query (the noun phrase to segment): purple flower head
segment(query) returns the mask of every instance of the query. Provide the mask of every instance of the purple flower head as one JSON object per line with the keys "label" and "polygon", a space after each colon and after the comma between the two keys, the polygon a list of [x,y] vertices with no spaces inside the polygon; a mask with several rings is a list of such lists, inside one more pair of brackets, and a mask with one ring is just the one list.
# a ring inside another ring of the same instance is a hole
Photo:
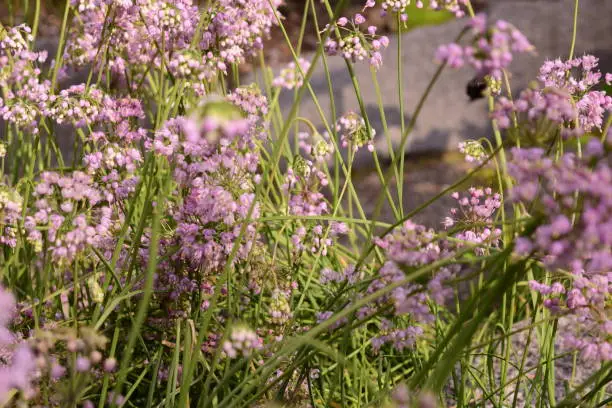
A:
{"label": "purple flower head", "polygon": [[345,17],[338,18],[335,27],[327,25],[326,30],[330,30],[330,35],[327,39],[324,45],[324,49],[327,54],[331,56],[339,55],[348,60],[355,62],[367,60],[377,70],[382,64],[383,59],[381,51],[388,46],[390,40],[386,37],[376,35],[376,26],[368,26],[364,32],[359,26],[367,21],[362,14],[358,13],[350,20]]}
{"label": "purple flower head", "polygon": [[302,87],[305,73],[309,70],[310,66],[310,62],[301,58],[298,59],[298,65],[294,62],[289,63],[288,66],[281,71],[278,77],[273,80],[272,85],[276,87],[290,89]]}
{"label": "purple flower head", "polygon": [[240,356],[248,357],[252,353],[263,348],[263,340],[253,331],[245,327],[237,327],[232,330],[228,340],[225,341],[222,346],[223,354],[229,358],[237,358]]}
{"label": "purple flower head", "polygon": [[513,58],[512,53],[532,52],[533,47],[519,30],[501,19],[491,26],[487,27],[485,15],[476,15],[468,24],[474,36],[470,45],[462,46],[453,43],[440,46],[436,53],[436,60],[441,63],[445,63],[454,68],[462,67],[466,63],[472,67],[480,77],[489,76],[496,80],[501,80],[503,70],[509,66]]}

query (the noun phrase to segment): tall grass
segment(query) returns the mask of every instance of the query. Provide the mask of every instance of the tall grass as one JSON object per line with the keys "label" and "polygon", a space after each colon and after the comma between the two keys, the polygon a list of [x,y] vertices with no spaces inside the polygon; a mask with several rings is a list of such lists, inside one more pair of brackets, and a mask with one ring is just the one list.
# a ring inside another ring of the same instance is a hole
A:
{"label": "tall grass", "polygon": [[[108,147],[91,139],[95,125],[61,126],[49,114],[36,116],[36,130],[3,119],[3,142],[7,152],[2,164],[4,185],[23,198],[14,246],[2,247],[2,282],[19,301],[11,329],[34,344],[46,335],[54,338],[52,351],[37,349],[35,356],[57,356],[69,373],[53,380],[43,363],[30,378],[35,393],[13,386],[4,396],[6,406],[97,406],[188,407],[306,406],[319,407],[412,406],[400,394],[408,387],[414,406],[424,406],[429,395],[440,406],[578,406],[601,407],[611,402],[608,387],[612,370],[609,360],[585,365],[581,351],[567,351],[559,347],[560,316],[545,305],[545,296],[530,288],[528,280],[550,284],[557,279],[533,250],[528,257],[516,255],[516,238],[530,237],[545,220],[521,202],[506,200],[515,184],[508,169],[511,148],[529,143],[523,138],[512,138],[494,121],[492,138],[482,143],[483,157],[467,174],[409,212],[405,207],[407,175],[405,150],[425,104],[448,64],[441,63],[406,123],[401,122],[401,138],[395,146],[388,138],[388,163],[383,162],[375,149],[371,153],[378,184],[374,210],[368,214],[352,174],[358,164],[353,146],[344,147],[335,122],[343,115],[335,104],[329,58],[324,48],[327,39],[339,34],[338,26],[325,30],[319,25],[323,13],[332,23],[344,15],[347,2],[305,0],[298,44],[292,44],[284,21],[272,2],[273,18],[289,50],[303,84],[295,87],[292,106],[281,106],[280,89],[272,85],[273,72],[263,51],[251,59],[259,61],[258,84],[268,101],[268,111],[259,116],[264,134],[237,154],[256,153],[258,179],[248,187],[253,197],[233,225],[220,221],[205,227],[231,230],[235,236],[225,249],[221,264],[211,272],[206,263],[196,268],[173,258],[180,250],[172,240],[180,234],[174,216],[190,193],[176,178],[177,162],[147,147],[146,140],[152,140],[176,116],[211,118],[224,125],[246,115],[220,101],[240,83],[238,64],[201,81],[205,97],[194,92],[194,79],[175,75],[165,41],[145,45],[156,52],[156,62],[144,67],[125,67],[125,81],[117,87],[111,62],[113,45],[103,40],[85,68],[87,81],[81,99],[99,88],[116,98],[128,96],[141,100],[146,117],[128,121],[147,130],[144,139],[130,144],[143,154],[134,172],[138,177],[129,195],[111,203],[114,213],[111,246],[88,245],[67,262],[52,256],[53,241],[42,226],[42,247],[37,249],[27,233],[27,216],[32,216],[42,173],[52,170],[66,176],[83,169],[85,156]],[[431,242],[446,241],[458,247],[425,264],[399,264],[403,278],[374,286],[389,255],[379,241],[395,236],[402,226],[434,202],[471,183],[484,168],[496,171],[492,186],[504,202],[486,228],[502,230],[498,242],[477,243],[457,237],[462,231],[481,228],[478,224],[459,224],[432,232]],[[307,187],[326,193],[327,210],[318,215],[292,214],[291,194],[306,186],[286,187],[289,168],[305,180],[313,173],[298,173],[304,154],[298,147],[300,131],[321,138],[316,126],[299,114],[304,96],[311,96],[332,150],[330,160],[313,164],[308,172],[321,171],[330,183]],[[444,305],[427,298],[425,305],[435,320],[420,324],[410,315],[394,313],[393,295],[398,288],[413,287],[412,297],[429,290],[426,283],[447,267],[462,271],[443,284],[453,290]],[[65,1],[54,65],[43,67],[42,78],[49,80],[52,95],[67,87],[63,74],[68,40],[83,11]],[[84,352],[69,347],[89,327],[109,341],[100,348],[105,360],[117,359],[117,368],[78,370],[77,357]],[[410,348],[372,347],[384,330],[387,317],[398,327],[424,327],[424,332]],[[172,302],[157,285],[166,265],[174,262],[176,270],[197,282],[198,288]],[[41,0],[8,1],[11,22],[24,18],[34,29],[28,47],[35,50],[40,23]],[[561,126],[537,130],[536,140],[557,131],[555,138],[544,143],[553,158],[569,150],[583,151],[588,138],[561,139]],[[226,347],[240,327],[247,326],[263,340],[261,347],[229,359]],[[353,61],[345,59],[367,139],[374,134]],[[407,28],[396,13],[398,32],[397,53],[397,96],[403,118],[406,99],[401,35]],[[322,270],[344,271],[351,264],[358,278],[337,283],[321,283]],[[327,80],[331,111],[324,111],[310,80],[316,75]],[[383,129],[375,129],[381,137],[389,137],[377,70],[371,67]],[[112,1],[99,34],[110,37],[121,10]],[[570,360],[572,373],[586,369],[590,375],[578,381],[561,377],[556,362]],[[315,27],[318,46],[314,54],[303,54],[300,47],[309,27]],[[576,0],[570,58],[582,51],[575,49],[579,4]],[[205,3],[195,35],[205,31],[210,17]],[[309,248],[299,248],[293,236],[304,227]],[[334,229],[337,223],[347,224],[346,236],[338,239]],[[589,132],[605,140],[611,116],[602,129]],[[380,221],[384,206],[391,209],[392,223]],[[287,319],[273,323],[275,313],[287,309]],[[227,191],[243,191],[238,182],[228,181]],[[496,95],[488,91],[489,109],[495,110]],[[505,70],[502,91],[512,97]],[[299,57],[310,59],[309,69],[301,70]],[[455,41],[464,41],[470,30],[463,30]],[[74,218],[83,208],[75,208],[65,216]],[[314,237],[330,245],[316,245],[309,240]],[[97,205],[87,209],[91,222]],[[194,35],[190,50],[200,47]],[[6,81],[2,97],[9,100]],[[468,0],[465,12],[474,16]],[[9,59],[0,68],[9,71]],[[104,132],[119,132],[110,125]],[[64,344],[63,329],[70,333]]]}

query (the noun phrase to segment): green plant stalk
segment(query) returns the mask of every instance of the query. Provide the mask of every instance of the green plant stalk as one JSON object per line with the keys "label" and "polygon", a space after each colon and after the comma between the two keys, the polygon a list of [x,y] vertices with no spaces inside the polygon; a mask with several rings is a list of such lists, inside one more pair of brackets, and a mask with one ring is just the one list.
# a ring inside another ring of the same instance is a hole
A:
{"label": "green plant stalk", "polygon": [[66,0],[64,10],[58,46],[56,53],[55,62],[52,73],[51,86],[51,90],[55,90],[57,83],[57,77],[59,70],[62,65],[67,25],[70,7],[70,0]]}
{"label": "green plant stalk", "polygon": [[[311,86],[309,80],[313,72],[318,57],[323,54],[322,46],[320,45],[311,64],[311,66],[307,73],[303,72],[298,62],[298,57],[290,42],[288,35],[277,13],[275,13],[277,21],[282,32],[296,64],[296,68],[304,79],[304,85],[300,88],[298,92],[303,92],[304,87],[307,87],[323,123],[327,131],[330,135],[335,134],[330,127],[322,110],[318,102],[318,99]],[[331,138],[334,148],[335,159],[340,163],[344,172],[346,179],[350,178],[350,172],[345,166],[340,155],[340,151],[337,142],[335,138]],[[301,94],[294,98],[292,109],[286,122],[289,126],[294,119],[297,113],[297,108],[302,97]],[[355,191],[352,183],[349,183],[351,190],[351,194],[348,199],[354,199],[363,218],[365,219],[365,215]],[[285,139],[287,135],[288,130],[283,129],[280,136],[281,139]],[[313,131],[316,132],[316,128],[309,122],[307,122]],[[278,164],[278,159],[274,159],[274,171]],[[320,44],[325,40],[319,36],[320,40]],[[330,87],[330,96],[334,93]],[[342,2],[337,6],[342,8]],[[349,215],[351,210],[351,206],[349,206]],[[329,77],[329,71],[326,75]],[[324,63],[326,68],[328,66]],[[336,173],[338,172],[336,167]]]}
{"label": "green plant stalk", "polygon": [[[383,101],[379,83],[376,73],[375,69],[371,67],[371,73],[376,95],[377,99],[377,104],[379,109],[379,113],[381,121],[383,128],[383,132],[385,136],[390,159],[393,161],[395,157],[394,151],[391,138],[389,132],[386,116],[384,109],[384,103]],[[394,168],[396,181],[396,187],[399,191],[401,185],[399,176],[399,172],[397,168]]]}
{"label": "green plant stalk", "polygon": [[[445,258],[424,266],[418,269],[401,281],[395,282],[369,295],[363,297],[353,303],[323,322],[314,327],[305,334],[295,338],[291,338],[286,341],[287,346],[283,347],[279,352],[279,356],[284,354],[294,352],[296,342],[298,345],[305,344],[311,344],[315,337],[326,331],[338,321],[351,315],[362,307],[389,293],[393,290],[433,271],[448,264],[454,263],[454,255],[453,257]],[[220,403],[222,406],[232,395],[241,390],[239,397],[247,394],[250,390],[245,381],[240,384],[236,388],[225,400]],[[467,247],[455,255],[459,256],[474,249],[471,247]],[[266,368],[265,365],[257,369],[257,371],[262,371]],[[275,361],[273,366],[278,363]]]}
{"label": "green plant stalk", "polygon": [[[525,264],[520,263],[508,269],[505,274],[499,281],[494,284],[490,290],[480,296],[478,300],[481,305],[478,312],[471,318],[471,312],[475,309],[476,303],[471,303],[462,313],[449,331],[449,335],[432,356],[432,362],[439,361],[429,379],[427,383],[430,388],[436,392],[440,392],[455,362],[460,359],[463,350],[470,340],[483,319],[491,312],[490,306],[505,293],[510,283],[516,280]],[[454,336],[454,341],[441,356],[441,352]],[[413,384],[423,376],[419,375],[414,378]],[[427,372],[424,368],[423,373]]]}
{"label": "green plant stalk", "polygon": [[[398,96],[400,115],[400,124],[401,134],[405,134],[404,104],[403,81],[403,72],[402,68],[403,64],[402,57],[402,30],[403,26],[399,11],[397,15],[398,32],[397,39],[397,69],[398,91]],[[397,183],[398,195],[398,203],[400,218],[403,217],[404,211],[403,193],[404,173],[404,168],[405,152],[400,150],[400,161],[398,173],[399,173],[399,179]]]}
{"label": "green plant stalk", "polygon": [[[396,219],[402,218],[389,190],[389,180],[390,176],[389,172],[383,174],[376,151],[373,151],[372,154],[377,175],[383,187],[380,198],[385,197]],[[360,112],[365,122],[367,134],[371,136],[373,132],[361,93],[358,80],[356,76],[351,62],[347,59],[344,60],[353,86],[360,109]],[[381,199],[381,204],[376,206],[372,217],[374,219],[378,218],[383,203]],[[332,12],[328,0],[325,0],[324,3],[329,16],[332,17]],[[336,31],[337,35],[340,35],[338,28],[336,26]],[[401,154],[403,157],[403,149]]]}
{"label": "green plant stalk", "polygon": [[[390,233],[396,228],[404,223],[404,222],[420,212],[431,204],[447,194],[466,181],[473,177],[474,175],[485,167],[489,161],[493,159],[499,150],[498,147],[490,156],[466,175],[453,184],[443,190],[413,210],[409,213],[405,215],[403,219],[397,221],[384,231],[379,237],[383,238]],[[355,267],[357,271],[359,268],[374,249],[375,247],[370,238],[367,244],[367,249],[363,251],[361,256]]]}
{"label": "green plant stalk", "polygon": [[40,19],[40,0],[36,0],[35,3],[35,8],[34,15],[32,21],[32,35],[34,39],[36,39],[38,32],[39,23]]}
{"label": "green plant stalk", "polygon": [[[389,175],[383,174],[379,160],[375,149],[372,153],[374,161],[375,169],[379,180],[383,185],[383,193],[396,219],[402,218],[389,189],[388,180]],[[368,134],[371,135],[373,131],[368,117],[360,90],[359,84],[352,65],[349,61],[345,59],[348,71],[355,91],[361,114],[365,121]],[[378,218],[381,207],[377,207],[372,216],[373,220]]]}
{"label": "green plant stalk", "polygon": [[570,60],[574,58],[574,54],[577,34],[578,19],[579,9],[579,0],[575,0],[574,8],[573,21],[572,38],[569,55],[568,59]]}
{"label": "green plant stalk", "polygon": [[[330,123],[336,123],[337,117],[334,94],[333,93],[333,86],[327,61],[327,57],[323,51],[322,54],[322,61],[324,69],[327,86],[327,89],[330,101]],[[334,191],[339,191],[340,179],[340,162],[343,160],[341,156],[334,155],[334,178],[333,176]],[[314,24],[319,47],[322,47],[323,42],[321,37],[319,24],[314,3],[311,0],[311,12]],[[334,138],[334,145],[339,145],[339,141],[335,132],[331,132],[329,136]],[[338,201],[337,195],[334,195],[334,205],[336,205]]]}
{"label": "green plant stalk", "polygon": [[[296,67],[304,78],[304,86],[301,87],[298,92],[302,93],[305,85],[309,91],[321,118],[329,134],[335,134],[330,127],[320,106],[317,97],[312,88],[309,81],[316,64],[317,57],[323,54],[323,50],[320,45],[307,73],[304,73],[298,63],[298,57],[290,43],[288,36],[277,13],[275,13],[276,18],[279,25],[292,54]],[[288,131],[288,127],[295,118],[297,111],[298,102],[302,99],[300,94],[294,100],[292,110],[287,118],[285,127],[281,132],[280,139],[285,140]],[[334,145],[335,160],[339,162],[346,177],[350,179],[350,173],[344,164],[340,155],[340,151],[335,138],[330,139]],[[362,218],[366,218],[354,188],[353,183],[349,183],[350,193],[349,198],[354,199]],[[272,171],[275,175],[278,164],[278,154],[275,154],[274,166]],[[307,122],[314,131],[317,131],[310,122]],[[339,3],[337,10],[342,7],[342,3]],[[330,95],[333,94],[331,87],[330,89]],[[321,38],[320,44],[322,44],[323,38]],[[329,77],[329,71],[326,75]],[[336,173],[339,171],[336,167]],[[348,209],[350,214],[351,208]],[[324,63],[326,68],[328,66]]]}
{"label": "green plant stalk", "polygon": [[[153,280],[157,265],[161,226],[161,219],[165,206],[169,183],[171,179],[168,174],[162,175],[161,185],[156,196],[156,204],[153,209],[152,214],[151,234],[149,252],[149,257],[144,287],[144,292],[133,324],[128,339],[120,367],[117,382],[114,389],[114,395],[120,395],[123,384],[127,377],[127,371],[136,343],[140,329],[146,317],[153,290]],[[111,406],[115,406],[114,402]]]}

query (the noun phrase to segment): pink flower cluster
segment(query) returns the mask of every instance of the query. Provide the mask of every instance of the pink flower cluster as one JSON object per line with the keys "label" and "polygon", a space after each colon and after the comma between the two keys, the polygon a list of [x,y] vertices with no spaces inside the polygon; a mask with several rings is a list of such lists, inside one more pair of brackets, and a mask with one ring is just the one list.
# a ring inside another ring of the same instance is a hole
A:
{"label": "pink flower cluster", "polygon": [[[238,106],[223,101],[212,102],[202,108],[211,112],[207,115],[199,116],[196,112],[189,116],[172,118],[144,144],[148,150],[167,158],[173,170],[177,199],[172,205],[169,214],[176,232],[161,242],[161,251],[166,257],[160,264],[155,284],[157,300],[170,317],[183,316],[190,309],[187,305],[193,294],[200,292],[209,296],[212,288],[208,279],[215,276],[224,269],[235,244],[238,248],[232,264],[237,267],[247,259],[255,249],[262,245],[254,223],[260,216],[260,206],[255,201],[254,189],[260,178],[258,173],[259,157],[255,142],[260,135],[260,115],[267,110],[266,99],[244,88],[235,92],[229,99]],[[245,273],[246,285],[255,293],[260,290],[260,285]],[[243,237],[238,241],[244,222],[248,223]],[[247,118],[243,118],[239,109],[249,113]],[[205,299],[201,307],[208,307]]]}
{"label": "pink flower cluster", "polygon": [[279,88],[292,89],[301,87],[303,84],[304,76],[311,66],[310,62],[300,57],[297,64],[293,61],[289,63],[287,67],[282,69],[277,77],[273,79],[272,85]]}
{"label": "pink flower cluster", "polygon": [[377,352],[386,344],[390,344],[392,348],[400,352],[406,349],[414,349],[416,342],[424,333],[423,327],[417,326],[409,326],[405,328],[396,328],[391,321],[384,319],[381,322],[381,331],[383,334],[372,339],[372,347],[375,352]]}
{"label": "pink flower cluster", "polygon": [[77,126],[83,126],[87,124],[95,122],[99,117],[106,95],[94,86],[87,88],[85,84],[79,84],[60,91],[59,95],[50,97],[51,103],[46,114],[54,119],[59,125],[68,121],[73,123]]}
{"label": "pink flower cluster", "polygon": [[501,97],[496,101],[495,108],[492,116],[497,122],[500,128],[504,129],[512,127],[512,118],[515,114],[520,121],[523,129],[534,133],[540,131],[541,121],[545,120],[557,125],[562,125],[572,121],[577,117],[577,112],[575,106],[572,102],[570,95],[562,90],[554,88],[544,89],[542,90],[529,88],[521,92],[518,99],[514,102],[505,97]]}
{"label": "pink flower cluster", "polygon": [[37,373],[34,356],[29,346],[10,330],[9,326],[16,314],[16,302],[14,296],[10,293],[0,286],[0,352],[3,356],[3,360],[0,364],[0,403],[5,404],[12,391],[16,391],[22,393],[25,398],[31,397],[35,391],[33,383]]}
{"label": "pink flower cluster", "polygon": [[283,188],[289,196],[288,210],[289,214],[298,215],[315,216],[325,214],[329,212],[329,205],[323,194],[319,191],[319,187],[323,187],[328,186],[329,182],[325,173],[317,168],[313,162],[298,156],[295,160],[293,165],[287,172],[285,185],[283,183]]}
{"label": "pink flower cluster", "polygon": [[512,116],[517,115],[521,127],[533,133],[541,132],[543,127],[542,121],[547,121],[573,129],[573,133],[566,132],[566,134],[579,134],[596,130],[601,130],[605,115],[612,111],[612,98],[602,91],[591,89],[601,83],[602,73],[597,69],[598,59],[590,54],[564,62],[560,60],[546,61],[540,69],[539,79],[539,86],[524,90],[514,102],[505,97],[498,98],[493,116],[501,128],[508,128],[512,126]]}
{"label": "pink flower cluster", "polygon": [[213,45],[217,48],[222,61],[229,63],[240,63],[248,56],[263,48],[264,37],[269,34],[271,27],[277,24],[277,17],[280,18],[277,13],[276,8],[281,4],[281,0],[219,0],[218,9],[211,10],[212,17],[211,23],[203,36],[202,46],[203,50],[211,50]]}
{"label": "pink flower cluster", "polygon": [[436,60],[441,63],[445,63],[454,68],[459,68],[466,64],[470,65],[476,72],[477,76],[484,77],[489,76],[494,79],[501,80],[503,71],[509,66],[513,59],[513,53],[520,53],[531,52],[534,48],[520,31],[509,23],[503,20],[498,20],[493,26],[488,26],[485,14],[479,14],[470,20],[469,24],[473,37],[469,45],[464,46],[454,43],[441,45],[436,52]]}
{"label": "pink flower cluster", "polygon": [[[226,72],[228,65],[240,63],[263,47],[263,41],[277,21],[275,15],[278,2],[272,5],[266,0],[220,0],[203,14],[191,0],[138,0],[123,2],[110,2],[103,0],[72,0],[79,13],[75,17],[67,44],[65,58],[71,65],[80,66],[93,63],[98,70],[104,68],[123,78],[129,70],[133,70],[132,75],[142,76],[150,65],[160,68],[165,62],[174,76],[196,83],[211,79],[219,72]],[[112,10],[114,18],[111,23],[106,17]],[[104,61],[103,55],[108,55],[108,60]]]}
{"label": "pink flower cluster", "polygon": [[227,100],[247,114],[251,120],[260,121],[268,114],[268,102],[266,97],[262,95],[258,88],[251,86],[239,87],[235,89],[225,97]]}
{"label": "pink flower cluster", "polygon": [[[163,46],[166,60],[170,60],[169,53],[189,46],[191,38],[197,25],[198,9],[193,5],[191,0],[166,1],[158,0],[136,0],[129,2],[109,2],[105,0],[72,0],[72,5],[79,11],[72,21],[64,57],[68,63],[77,67],[92,64],[98,69],[102,69],[103,65],[112,72],[121,76],[125,75],[126,69],[161,63],[160,53]],[[112,11],[114,18],[110,21],[105,18]]]}
{"label": "pink flower cluster", "polygon": [[[0,87],[5,91],[0,99],[0,117],[19,128],[35,133],[39,132],[38,121],[43,118],[52,120],[58,124],[71,124],[78,127],[92,126],[97,125],[107,130],[112,129],[113,137],[129,141],[141,139],[144,135],[144,130],[133,126],[132,120],[145,118],[140,101],[130,98],[113,98],[95,85],[88,86],[84,84],[73,85],[56,93],[51,87],[50,80],[41,80],[42,72],[37,65],[46,61],[46,52],[33,52],[23,46],[30,30],[27,26],[19,26],[10,30],[0,46]],[[90,135],[94,141],[99,140],[103,135],[99,131]]]}
{"label": "pink flower cluster", "polygon": [[[225,258],[231,251],[234,240],[239,234],[241,223],[246,218],[253,203],[254,196],[252,192],[256,177],[258,161],[257,155],[247,149],[253,144],[249,142],[250,128],[247,120],[221,121],[209,118],[202,123],[196,123],[196,118],[177,118],[168,122],[164,128],[156,134],[150,148],[168,157],[174,166],[175,178],[184,192],[184,201],[172,211],[179,232],[176,236],[180,249],[175,256],[188,262],[193,267],[198,269],[205,265],[206,270],[215,271],[223,266]],[[255,235],[254,227],[250,225],[237,259],[243,259],[248,253]],[[256,204],[250,219],[257,219],[259,212]]]}
{"label": "pink flower cluster", "polygon": [[[551,268],[570,268],[576,271],[583,269],[593,272],[601,273],[611,269],[612,263],[609,248],[612,243],[612,235],[609,228],[612,203],[610,195],[611,191],[612,171],[605,160],[599,160],[595,167],[591,167],[587,161],[578,159],[574,153],[565,153],[557,163],[545,157],[543,149],[513,149],[513,159],[509,166],[509,170],[517,182],[512,191],[512,199],[528,204],[537,198],[544,206],[538,210],[545,214],[549,223],[538,227],[532,240],[522,242],[523,253],[536,250],[544,256],[543,261]],[[592,139],[589,151],[603,156],[603,150],[597,139]],[[579,205],[582,210],[582,215],[576,214]],[[576,199],[575,194],[580,194],[580,202]]]}
{"label": "pink flower cluster", "polygon": [[543,86],[563,89],[573,95],[579,95],[588,91],[599,83],[602,78],[601,71],[597,70],[599,59],[592,55],[586,55],[571,60],[563,61],[560,59],[552,60],[548,60],[540,67],[538,79]]}
{"label": "pink flower cluster", "polygon": [[263,340],[253,331],[245,327],[234,327],[228,339],[222,344],[223,354],[229,358],[235,358],[239,356],[243,356],[247,357],[255,351],[260,350],[263,346]]}
{"label": "pink flower cluster", "polygon": [[[609,147],[604,148],[598,140],[592,139],[587,148],[586,159],[580,160],[572,153],[565,153],[557,163],[545,156],[543,149],[514,149],[509,169],[517,183],[512,192],[512,199],[523,204],[543,220],[531,235],[517,239],[515,251],[521,255],[535,254],[551,273],[556,282],[550,285],[532,282],[531,287],[547,298],[545,304],[557,312],[571,314],[576,323],[576,333],[564,333],[564,342],[568,347],[582,351],[584,358],[599,360],[612,360],[612,327],[609,320],[609,308],[612,291],[612,256],[610,252],[612,245],[612,171],[608,161]],[[531,205],[537,197],[541,207]]]}
{"label": "pink flower cluster", "polygon": [[482,143],[478,141],[472,140],[466,140],[468,141],[458,143],[458,147],[459,151],[465,155],[465,161],[472,163],[481,163],[485,159],[487,155]]}
{"label": "pink flower cluster", "polygon": [[348,112],[336,120],[335,129],[341,140],[342,146],[347,148],[350,147],[355,152],[365,145],[370,152],[374,152],[374,147],[373,140],[376,134],[375,130],[372,128],[368,129],[365,120],[361,116],[354,112]]}
{"label": "pink flower cluster", "polygon": [[10,247],[15,247],[17,242],[18,223],[21,218],[23,204],[23,200],[17,191],[3,184],[0,184],[0,244],[6,245]]}
{"label": "pink flower cluster", "polygon": [[[457,226],[462,227],[467,229],[455,234],[455,238],[475,245],[498,246],[501,235],[501,229],[494,227],[494,221],[493,217],[495,213],[502,205],[501,195],[498,193],[493,193],[491,188],[477,188],[471,187],[468,191],[468,195],[462,196],[456,192],[451,195],[459,204],[459,208],[451,208],[450,212],[451,216],[446,218],[443,223],[446,228]],[[485,251],[485,247],[479,247],[476,251],[481,254]]]}
{"label": "pink flower cluster", "polygon": [[[382,238],[375,238],[375,244],[384,251],[387,261],[378,272],[378,277],[367,287],[367,293],[373,293],[391,284],[403,281],[407,276],[404,271],[420,267],[452,255],[453,250],[448,242],[437,239],[434,231],[408,220],[399,228]],[[453,293],[453,289],[445,285],[445,281],[451,278],[459,271],[453,266],[441,268],[434,273],[426,284],[411,282],[402,285],[393,290],[390,294],[382,297],[376,303],[379,307],[390,301],[393,305],[393,312],[395,316],[408,315],[413,323],[427,324],[435,319],[430,308],[431,302],[443,305]],[[371,313],[374,309],[370,306],[360,311],[363,316]],[[408,336],[409,341],[413,342],[412,336]],[[393,336],[387,339],[391,340]]]}
{"label": "pink flower cluster", "polygon": [[[0,348],[2,352],[3,360],[0,364],[0,403],[6,403],[9,396],[11,402],[31,405],[37,401],[37,396],[46,392],[47,387],[52,386],[56,390],[68,386],[73,378],[78,375],[80,381],[77,388],[89,386],[105,373],[111,373],[116,369],[117,361],[114,357],[104,358],[102,352],[107,342],[106,338],[87,328],[76,330],[72,328],[58,326],[56,322],[41,325],[39,329],[30,331],[27,339],[22,340],[18,334],[12,332],[6,327],[17,314],[15,300],[11,294],[0,288],[0,303],[3,307],[0,317]],[[59,406],[69,404],[70,396],[55,392],[52,401]],[[92,406],[90,401],[85,400],[83,406]]]}
{"label": "pink flower cluster", "polygon": [[[429,9],[436,10],[445,10],[453,13],[458,18],[462,17],[466,14],[463,9],[467,2],[466,0],[430,0],[427,1]],[[412,4],[412,0],[383,0],[381,4],[383,14],[390,11],[398,13],[402,13],[402,19],[405,20],[409,17],[405,12],[407,7]],[[376,0],[367,0],[364,6],[364,10],[376,6]],[[424,8],[426,1],[424,0],[416,0],[415,4],[417,8]]]}
{"label": "pink flower cluster", "polygon": [[[468,3],[467,0],[429,0],[429,5],[431,9],[438,10],[445,10],[451,12],[458,18],[465,16],[464,6]],[[417,0],[417,7],[421,1]]]}
{"label": "pink flower cluster", "polygon": [[41,179],[36,186],[34,195],[36,199],[32,213],[26,217],[24,224],[27,234],[27,241],[33,245],[37,252],[48,250],[55,262],[62,263],[69,263],[75,259],[77,255],[99,245],[106,237],[110,236],[113,224],[113,213],[112,208],[104,204],[104,198],[90,176],[82,172],[77,171],[65,176],[52,172],[45,172],[41,175]]}
{"label": "pink flower cluster", "polygon": [[326,29],[330,34],[324,45],[325,52],[331,56],[338,55],[353,62],[368,60],[373,67],[379,69],[383,62],[381,51],[389,45],[389,39],[385,36],[380,36],[376,34],[377,26],[368,26],[366,32],[362,32],[360,26],[366,22],[366,18],[361,14],[357,13],[350,21],[347,17],[342,17],[337,20],[336,24],[327,26]]}
{"label": "pink flower cluster", "polygon": [[[287,212],[292,215],[305,216],[315,216],[329,214],[330,210],[329,204],[320,190],[329,184],[328,178],[324,172],[316,167],[316,164],[297,155],[292,167],[287,170],[286,180],[282,187],[287,196],[288,202]],[[346,234],[348,230],[346,224],[338,222],[330,222],[328,231],[323,223],[310,222],[305,225],[298,224],[291,238],[294,252],[299,253],[305,251],[313,253],[320,251],[323,256],[327,255],[328,248],[333,245],[334,239],[339,235]]]}
{"label": "pink flower cluster", "polygon": [[28,129],[34,133],[38,133],[37,121],[48,109],[51,82],[47,80],[40,81],[41,70],[38,65],[44,63],[47,57],[47,52],[31,52],[28,44],[32,40],[31,29],[25,25],[20,25],[8,29],[0,28],[0,88],[3,92],[0,98],[0,118],[20,128]]}
{"label": "pink flower cluster", "polygon": [[330,136],[328,132],[324,132],[323,134],[319,134],[318,132],[311,134],[307,132],[300,132],[298,135],[298,145],[303,152],[317,162],[327,162],[331,157],[334,151],[334,147],[330,140]]}

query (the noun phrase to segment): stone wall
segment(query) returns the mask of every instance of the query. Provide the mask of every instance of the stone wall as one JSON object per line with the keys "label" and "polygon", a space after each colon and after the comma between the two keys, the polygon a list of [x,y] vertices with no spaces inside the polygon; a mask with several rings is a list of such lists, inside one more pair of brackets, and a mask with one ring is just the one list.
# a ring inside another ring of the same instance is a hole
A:
{"label": "stone wall", "polygon": [[[478,138],[490,135],[490,126],[487,117],[487,103],[483,99],[470,102],[465,90],[467,82],[474,76],[468,67],[460,70],[445,70],[436,84],[418,120],[417,125],[409,140],[407,151],[413,153],[450,150],[455,149],[459,141],[469,138]],[[505,19],[521,30],[535,46],[537,51],[535,55],[520,55],[513,62],[510,69],[513,90],[517,94],[530,80],[534,79],[540,65],[546,59],[568,56],[571,42],[574,6],[574,0],[489,0],[484,9],[494,19]],[[420,28],[404,34],[402,38],[402,64],[406,122],[437,67],[432,57],[438,45],[452,41],[460,31],[466,21],[459,20],[441,25]],[[592,53],[601,58],[602,71],[612,72],[612,0],[581,0],[578,22],[578,35],[575,54]],[[400,113],[397,86],[397,37],[391,37],[390,45],[384,52],[384,64],[377,74],[381,88],[387,121],[393,142],[399,144]],[[333,57],[328,59],[334,88],[333,92],[338,114],[351,110],[360,111],[343,58]],[[369,117],[377,133],[377,149],[381,155],[388,155],[369,64],[356,64],[355,68]],[[315,73],[311,82],[323,110],[330,121],[331,113],[328,88],[322,65]],[[311,98],[307,94],[299,114],[312,120],[322,128],[322,123]],[[285,107],[287,113],[290,109],[293,93],[285,91],[281,97],[281,106]],[[364,159],[360,163],[369,163],[367,152],[363,152]]]}

